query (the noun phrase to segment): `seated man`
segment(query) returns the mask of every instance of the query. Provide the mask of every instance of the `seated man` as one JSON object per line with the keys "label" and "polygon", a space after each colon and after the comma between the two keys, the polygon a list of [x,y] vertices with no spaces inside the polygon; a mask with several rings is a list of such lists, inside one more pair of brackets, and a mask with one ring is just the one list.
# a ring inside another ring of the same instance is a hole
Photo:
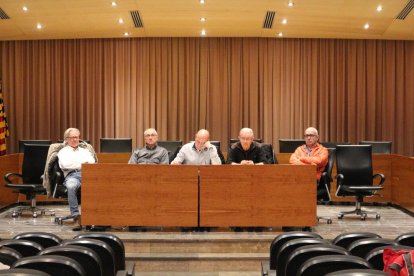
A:
{"label": "seated man", "polygon": [[235,143],[230,147],[228,155],[227,163],[235,165],[262,165],[268,163],[265,153],[263,152],[258,143],[254,141],[254,133],[252,129],[248,128],[241,128],[239,135],[239,142]]}
{"label": "seated man", "polygon": [[209,133],[206,129],[201,129],[196,133],[195,137],[195,141],[186,144],[181,148],[176,157],[171,163],[173,165],[183,164],[202,165],[207,165],[211,164],[214,165],[221,165],[221,160],[218,155],[216,147],[209,142]]}
{"label": "seated man", "polygon": [[157,145],[158,137],[157,131],[153,128],[148,128],[144,132],[145,147],[137,149],[133,152],[129,161],[128,164],[169,164],[168,151],[164,148]]}
{"label": "seated man", "polygon": [[[91,145],[85,142],[79,143],[80,131],[75,128],[68,128],[64,133],[64,147],[58,151],[59,166],[62,170],[64,174],[64,184],[68,191],[68,201],[71,214],[79,224],[80,215],[77,196],[78,191],[81,187],[81,165],[84,163],[93,163],[97,162],[95,151]],[[80,230],[79,227],[75,227],[74,230]]]}
{"label": "seated man", "polygon": [[328,161],[328,150],[320,144],[318,143],[319,137],[317,129],[313,127],[310,127],[305,130],[305,140],[306,144],[299,146],[291,156],[289,162],[296,165],[310,164],[316,166],[316,177],[317,181],[319,181],[323,172]]}

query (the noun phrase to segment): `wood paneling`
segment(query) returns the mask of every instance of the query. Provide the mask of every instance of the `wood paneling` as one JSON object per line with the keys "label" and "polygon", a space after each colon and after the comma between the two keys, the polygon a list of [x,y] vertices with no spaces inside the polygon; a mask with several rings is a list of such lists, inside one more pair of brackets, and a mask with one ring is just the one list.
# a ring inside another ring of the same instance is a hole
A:
{"label": "wood paneling", "polygon": [[128,225],[143,226],[197,226],[198,200],[198,166],[142,165],[112,164],[85,164],[82,169],[82,225],[111,225],[124,226]]}
{"label": "wood paneling", "polygon": [[392,160],[392,202],[393,202],[410,211],[414,213],[414,159],[408,157],[395,155]]}
{"label": "wood paneling", "polygon": [[18,197],[18,194],[13,192],[12,190],[4,186],[6,183],[3,177],[6,173],[13,172],[18,172],[20,171],[19,160],[21,154],[12,154],[10,155],[0,156],[0,174],[1,178],[0,193],[0,205],[1,207],[9,205],[16,202]]}
{"label": "wood paneling", "polygon": [[280,165],[266,165],[262,166],[200,166],[200,226],[207,226],[309,226],[316,225],[316,210],[315,167],[306,165],[302,166]]}

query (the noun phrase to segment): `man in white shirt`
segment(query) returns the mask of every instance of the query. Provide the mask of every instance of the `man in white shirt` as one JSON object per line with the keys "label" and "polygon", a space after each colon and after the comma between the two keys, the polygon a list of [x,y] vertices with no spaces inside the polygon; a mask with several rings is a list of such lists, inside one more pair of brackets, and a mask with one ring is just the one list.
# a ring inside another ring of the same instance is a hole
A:
{"label": "man in white shirt", "polygon": [[65,146],[58,152],[59,165],[63,172],[65,177],[64,184],[68,191],[68,201],[71,214],[75,219],[80,216],[78,201],[77,196],[78,191],[81,187],[81,167],[82,163],[94,163],[97,161],[95,153],[91,145],[84,142],[80,146],[80,131],[75,128],[68,128],[64,133],[64,142]]}

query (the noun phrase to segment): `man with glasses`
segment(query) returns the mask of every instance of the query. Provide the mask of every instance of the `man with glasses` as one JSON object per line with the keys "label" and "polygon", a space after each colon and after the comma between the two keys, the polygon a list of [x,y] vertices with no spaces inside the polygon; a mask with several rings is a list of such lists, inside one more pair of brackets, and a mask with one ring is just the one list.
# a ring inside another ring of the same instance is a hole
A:
{"label": "man with glasses", "polygon": [[[68,201],[72,218],[73,217],[79,224],[80,216],[77,194],[81,186],[81,165],[84,163],[96,163],[97,161],[96,154],[92,146],[84,141],[80,142],[80,131],[75,128],[68,128],[64,133],[64,141],[63,148],[60,149],[58,153],[59,166],[62,170],[64,174],[64,184],[68,191]],[[80,226],[74,228],[74,230],[81,230]]]}
{"label": "man with glasses", "polygon": [[258,143],[254,141],[254,133],[252,129],[248,128],[242,128],[239,133],[239,142],[235,143],[230,147],[228,155],[227,163],[234,165],[262,165],[268,163],[265,153],[263,152]]}
{"label": "man with glasses", "polygon": [[290,164],[301,165],[315,165],[317,170],[316,175],[317,181],[319,181],[322,174],[328,161],[328,150],[319,143],[319,137],[317,129],[313,127],[308,127],[305,131],[304,135],[306,144],[299,146],[291,156],[289,160]]}
{"label": "man with glasses", "polygon": [[210,143],[209,138],[209,133],[206,129],[201,129],[196,133],[195,137],[195,141],[186,144],[181,148],[176,157],[171,163],[173,165],[185,164],[200,165],[210,165],[208,164],[217,165],[222,165],[221,160],[218,155],[216,147]]}
{"label": "man with glasses", "polygon": [[144,132],[145,147],[137,149],[133,152],[128,163],[129,164],[169,164],[168,151],[164,148],[157,145],[158,137],[157,131],[153,128],[148,128]]}

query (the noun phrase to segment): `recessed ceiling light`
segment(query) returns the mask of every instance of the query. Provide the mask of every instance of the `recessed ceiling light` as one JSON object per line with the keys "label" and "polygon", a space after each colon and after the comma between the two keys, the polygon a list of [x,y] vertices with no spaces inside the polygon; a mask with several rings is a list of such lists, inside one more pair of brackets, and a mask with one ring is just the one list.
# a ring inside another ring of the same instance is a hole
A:
{"label": "recessed ceiling light", "polygon": [[27,6],[23,6],[22,9],[25,13],[26,12],[28,11],[28,7]]}
{"label": "recessed ceiling light", "polygon": [[294,6],[294,2],[293,1],[289,1],[288,4],[289,7],[293,7]]}
{"label": "recessed ceiling light", "polygon": [[123,24],[124,22],[125,21],[121,18],[119,18],[118,21],[119,24]]}
{"label": "recessed ceiling light", "polygon": [[201,22],[205,22],[206,20],[206,18],[205,17],[201,17],[200,20]]}
{"label": "recessed ceiling light", "polygon": [[111,4],[113,7],[117,6],[117,3],[114,1],[112,1]]}
{"label": "recessed ceiling light", "polygon": [[201,31],[201,35],[204,36],[206,35],[206,30],[204,29]]}
{"label": "recessed ceiling light", "polygon": [[282,24],[287,24],[288,20],[287,19],[283,19],[282,22]]}
{"label": "recessed ceiling light", "polygon": [[281,32],[279,32],[278,35],[278,37],[283,37],[283,33]]}
{"label": "recessed ceiling light", "polygon": [[365,23],[364,28],[365,29],[369,29],[370,27],[369,23]]}
{"label": "recessed ceiling light", "polygon": [[204,4],[206,2],[203,0],[199,0],[200,5],[201,4]]}
{"label": "recessed ceiling light", "polygon": [[382,5],[378,5],[376,9],[378,12],[381,12],[383,8]]}
{"label": "recessed ceiling light", "polygon": [[36,28],[40,30],[41,28],[42,30],[43,26],[41,23],[37,23]]}
{"label": "recessed ceiling light", "polygon": [[127,37],[130,35],[128,32],[124,32],[124,36]]}

